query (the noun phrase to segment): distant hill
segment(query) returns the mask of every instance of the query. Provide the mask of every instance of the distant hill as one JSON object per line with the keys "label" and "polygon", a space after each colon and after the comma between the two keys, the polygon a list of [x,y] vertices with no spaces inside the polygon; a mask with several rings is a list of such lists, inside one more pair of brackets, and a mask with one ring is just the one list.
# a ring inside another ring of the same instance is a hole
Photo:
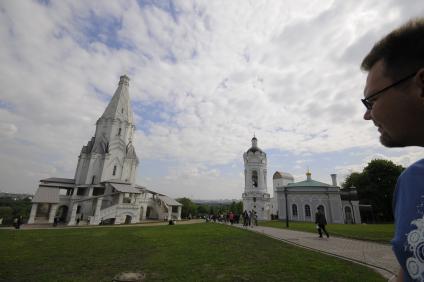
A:
{"label": "distant hill", "polygon": [[20,200],[25,199],[27,198],[32,199],[34,195],[30,194],[20,194],[14,193],[0,192],[0,198],[10,198],[16,200]]}
{"label": "distant hill", "polygon": [[191,201],[194,202],[192,203],[203,205],[228,205],[232,203],[233,201],[237,203],[238,202],[242,200],[240,199],[224,199],[210,200],[206,200],[196,199]]}

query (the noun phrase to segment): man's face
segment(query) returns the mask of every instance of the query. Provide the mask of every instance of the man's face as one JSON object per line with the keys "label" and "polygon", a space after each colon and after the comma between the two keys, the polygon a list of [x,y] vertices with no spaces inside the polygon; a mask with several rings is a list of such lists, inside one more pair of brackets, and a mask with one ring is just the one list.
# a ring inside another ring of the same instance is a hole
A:
{"label": "man's face", "polygon": [[[383,145],[387,147],[401,147],[413,145],[423,145],[423,132],[424,112],[423,101],[419,98],[422,90],[414,82],[415,76],[399,86],[390,88],[374,98],[372,100],[373,105],[371,110],[367,110],[364,115],[364,120],[372,120],[380,134],[380,140]],[[365,98],[395,82],[394,80],[385,75],[384,62],[381,60],[370,69],[367,79],[364,94]]]}

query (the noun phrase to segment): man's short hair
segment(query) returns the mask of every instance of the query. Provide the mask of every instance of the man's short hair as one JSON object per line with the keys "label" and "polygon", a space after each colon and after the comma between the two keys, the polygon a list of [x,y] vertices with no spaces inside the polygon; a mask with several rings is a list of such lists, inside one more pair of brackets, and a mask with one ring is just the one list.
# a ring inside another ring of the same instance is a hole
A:
{"label": "man's short hair", "polygon": [[393,79],[398,79],[415,71],[424,66],[424,18],[417,18],[409,21],[391,32],[375,44],[372,49],[364,59],[361,64],[361,69],[368,71],[373,67],[376,62],[383,60],[386,72],[385,75]]}

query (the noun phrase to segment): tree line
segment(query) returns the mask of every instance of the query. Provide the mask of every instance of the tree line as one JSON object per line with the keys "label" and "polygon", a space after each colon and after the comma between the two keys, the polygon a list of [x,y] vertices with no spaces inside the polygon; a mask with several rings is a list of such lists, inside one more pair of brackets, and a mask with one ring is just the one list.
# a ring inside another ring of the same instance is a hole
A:
{"label": "tree line", "polygon": [[393,195],[396,185],[397,179],[404,169],[404,167],[396,164],[389,160],[379,159],[374,159],[364,168],[362,172],[354,172],[349,175],[342,184],[342,189],[351,188],[352,186],[356,188],[360,205],[371,205],[374,219],[377,222],[393,222]]}
{"label": "tree line", "polygon": [[236,214],[242,214],[243,210],[243,205],[242,201],[234,201],[230,204],[202,204],[193,202],[191,199],[185,197],[183,198],[175,199],[182,204],[181,217],[184,218],[194,217],[198,218],[213,214],[216,215],[221,214],[225,214],[229,212],[232,212]]}
{"label": "tree line", "polygon": [[32,205],[31,199],[27,198],[23,199],[18,199],[16,200],[12,198],[4,197],[6,198],[0,198],[0,218],[2,218],[2,225],[12,225],[13,219],[22,216],[26,220],[29,216]]}

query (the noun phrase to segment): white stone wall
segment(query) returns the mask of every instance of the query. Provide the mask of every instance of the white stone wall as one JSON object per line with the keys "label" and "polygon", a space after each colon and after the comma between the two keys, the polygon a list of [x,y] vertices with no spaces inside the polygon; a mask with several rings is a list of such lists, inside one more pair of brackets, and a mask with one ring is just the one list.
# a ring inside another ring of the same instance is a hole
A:
{"label": "white stone wall", "polygon": [[273,179],[273,197],[271,201],[272,203],[272,214],[275,214],[275,216],[278,212],[279,216],[281,213],[278,205],[280,201],[278,199],[277,192],[277,188],[279,187],[283,187],[290,183],[294,183],[293,179],[289,178],[281,177],[283,178],[279,178]]}
{"label": "white stone wall", "polygon": [[330,205],[331,219],[331,223],[344,223],[344,221],[343,210],[341,201],[340,194],[330,194],[329,197]]}
{"label": "white stone wall", "polygon": [[[310,190],[303,188],[295,187],[297,188],[288,188],[287,190],[288,212],[290,220],[301,221],[308,221],[315,222],[315,216],[318,206],[323,205],[326,218],[328,223],[344,223],[344,214],[339,192],[337,187],[332,187],[319,189],[314,187]],[[286,220],[286,202],[285,198],[284,187],[278,187],[276,190],[276,196],[278,203],[278,214],[280,220]],[[305,215],[305,205],[309,205],[311,213],[311,217],[307,218]],[[294,203],[297,207],[298,215],[294,217],[292,210],[292,206]]]}

